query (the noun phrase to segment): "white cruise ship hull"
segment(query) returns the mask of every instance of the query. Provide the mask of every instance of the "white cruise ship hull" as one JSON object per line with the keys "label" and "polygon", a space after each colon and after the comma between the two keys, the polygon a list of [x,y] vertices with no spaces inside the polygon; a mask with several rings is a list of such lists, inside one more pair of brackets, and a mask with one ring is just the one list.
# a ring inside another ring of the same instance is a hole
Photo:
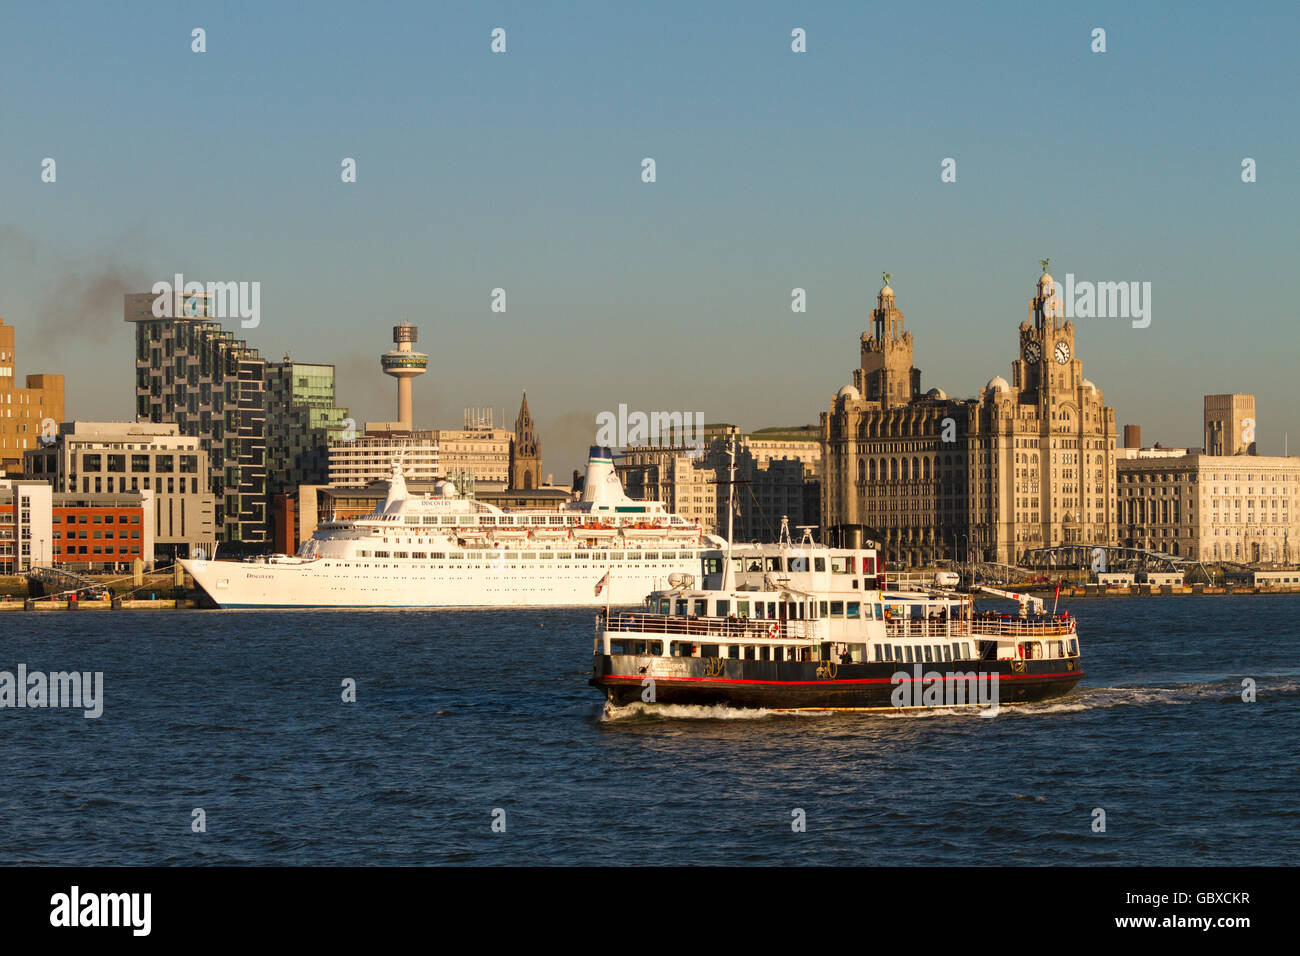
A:
{"label": "white cruise ship hull", "polygon": [[[668,576],[677,572],[700,575],[699,557],[636,561],[625,564],[574,560],[566,562],[540,561],[496,566],[490,561],[467,561],[462,568],[413,563],[406,567],[358,567],[355,561],[287,559],[283,562],[202,561],[181,560],[197,585],[221,608],[370,608],[539,607],[639,605],[647,593],[668,586]],[[610,577],[598,595],[594,589],[608,571]]]}

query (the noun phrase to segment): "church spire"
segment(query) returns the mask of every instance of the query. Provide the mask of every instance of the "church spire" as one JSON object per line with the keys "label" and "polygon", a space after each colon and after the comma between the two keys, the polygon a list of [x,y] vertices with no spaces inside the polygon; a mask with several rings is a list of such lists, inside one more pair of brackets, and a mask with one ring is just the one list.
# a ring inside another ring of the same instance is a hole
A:
{"label": "church spire", "polygon": [[510,488],[530,490],[539,487],[541,483],[541,465],[540,442],[536,433],[536,427],[530,412],[525,389],[523,393],[519,414],[516,420],[514,434],[511,445],[510,480]]}

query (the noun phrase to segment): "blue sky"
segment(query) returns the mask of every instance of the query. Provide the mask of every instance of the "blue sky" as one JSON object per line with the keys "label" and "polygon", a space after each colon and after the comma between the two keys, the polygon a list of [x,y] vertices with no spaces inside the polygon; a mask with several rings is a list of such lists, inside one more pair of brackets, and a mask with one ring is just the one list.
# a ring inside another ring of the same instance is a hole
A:
{"label": "blue sky", "polygon": [[[507,407],[512,422],[523,386],[540,425],[546,469],[561,477],[578,465],[601,409],[690,410],[748,428],[813,421],[851,373],[882,271],[891,271],[924,382],[964,397],[1009,368],[1042,256],[1058,279],[1152,282],[1151,327],[1106,318],[1077,321],[1077,352],[1121,423],[1141,423],[1144,441],[1199,445],[1201,395],[1238,390],[1257,394],[1261,451],[1280,454],[1285,430],[1300,444],[1293,240],[1300,207],[1295,4],[914,4],[61,4],[9,6],[0,25],[0,316],[18,328],[19,372],[65,372],[72,417],[131,417],[132,343],[119,295],[183,271],[187,278],[262,282],[262,324],[241,334],[266,355],[337,364],[340,399],[359,420],[391,417],[396,389],[377,366],[402,315],[419,325],[431,372],[415,383],[419,425],[458,426],[464,405]],[[791,288],[807,289],[808,313],[790,313]],[[207,53],[190,52],[191,28],[207,30]],[[792,28],[807,30],[808,53],[790,52]],[[357,159],[358,182],[340,182],[342,158]],[[489,51],[492,28],[507,30],[507,53]],[[40,182],[41,159],[57,160],[57,183]],[[657,183],[641,183],[641,158],[656,159]],[[1090,52],[1092,28],[1106,29],[1107,53]],[[944,157],[957,160],[957,182],[939,182]],[[1257,160],[1258,182],[1241,182],[1242,158]],[[506,289],[507,312],[489,311],[494,287]]]}

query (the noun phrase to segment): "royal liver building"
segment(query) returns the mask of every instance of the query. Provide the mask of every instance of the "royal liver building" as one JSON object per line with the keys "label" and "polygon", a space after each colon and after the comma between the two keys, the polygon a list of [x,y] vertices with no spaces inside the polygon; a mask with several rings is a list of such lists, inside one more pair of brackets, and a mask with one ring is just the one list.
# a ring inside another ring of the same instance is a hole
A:
{"label": "royal liver building", "polygon": [[1082,363],[1075,353],[1074,324],[1066,320],[1045,263],[1029,306],[1030,319],[1019,326],[1019,353],[1012,363],[1012,382],[995,375],[975,399],[951,399],[938,387],[921,393],[920,372],[913,364],[913,342],[886,276],[870,330],[861,336],[861,365],[821,415],[823,453],[822,526],[864,525],[876,531],[895,565],[916,566],[951,558],[1013,563],[1027,549],[1070,543],[1112,544],[1115,540],[1115,430],[1113,409],[1105,406],[1102,392],[1083,376]]}

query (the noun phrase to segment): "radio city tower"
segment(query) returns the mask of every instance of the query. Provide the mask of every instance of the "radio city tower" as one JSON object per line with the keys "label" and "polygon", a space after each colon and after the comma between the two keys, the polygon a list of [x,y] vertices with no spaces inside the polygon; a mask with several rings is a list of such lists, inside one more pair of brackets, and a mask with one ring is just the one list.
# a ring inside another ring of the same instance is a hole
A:
{"label": "radio city tower", "polygon": [[398,379],[398,418],[405,430],[413,430],[412,399],[412,378],[427,372],[428,356],[413,350],[412,346],[418,339],[418,328],[405,321],[393,328],[393,340],[397,347],[381,355],[381,363],[384,373]]}

